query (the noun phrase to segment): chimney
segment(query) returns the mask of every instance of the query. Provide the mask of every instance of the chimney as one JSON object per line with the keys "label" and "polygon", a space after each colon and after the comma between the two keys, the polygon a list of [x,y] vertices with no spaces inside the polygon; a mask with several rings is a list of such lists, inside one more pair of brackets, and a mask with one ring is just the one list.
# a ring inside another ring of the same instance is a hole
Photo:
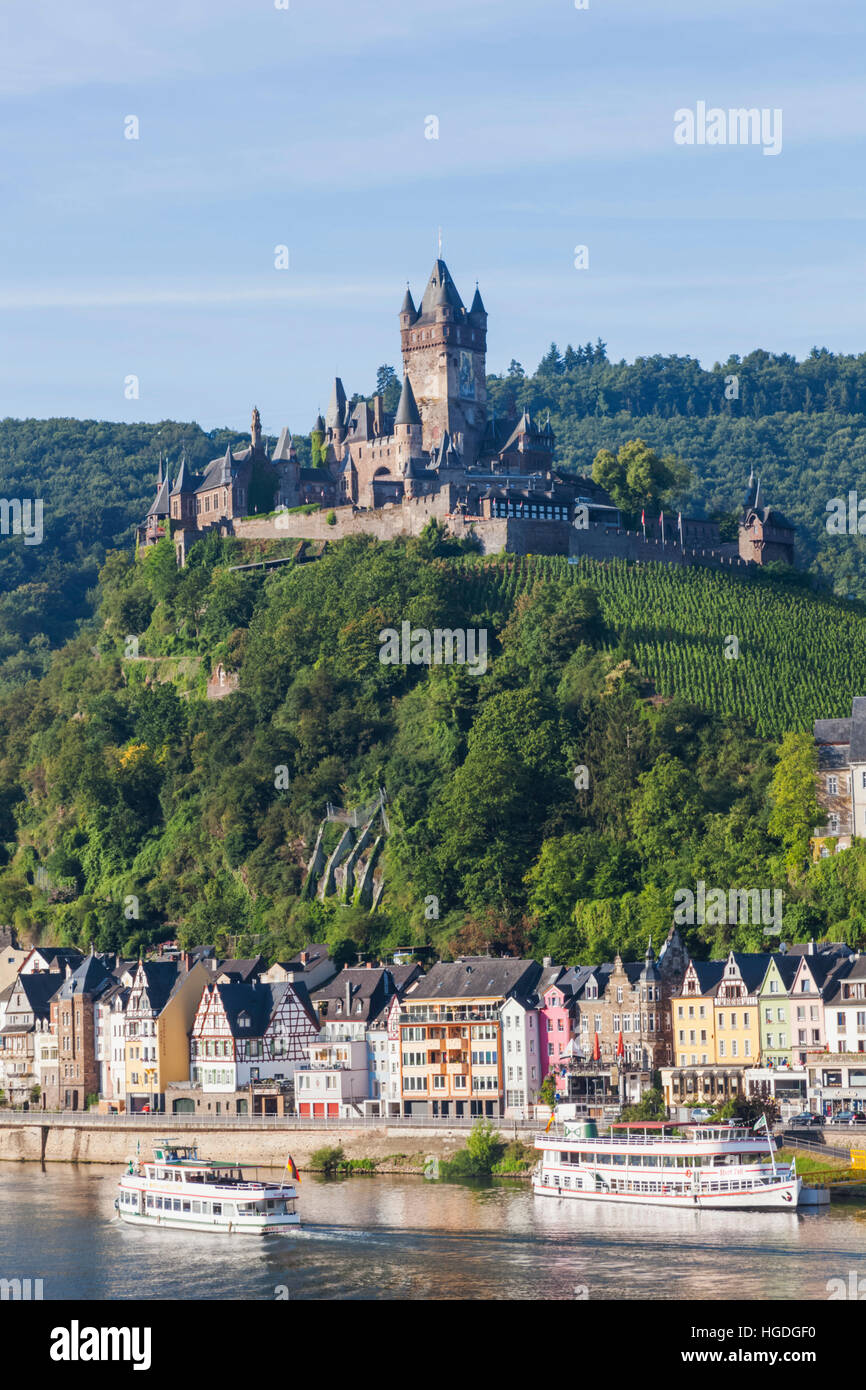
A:
{"label": "chimney", "polygon": [[384,430],[383,399],[382,395],[375,395],[372,400],[373,414],[373,425],[374,435],[379,436],[383,434]]}
{"label": "chimney", "polygon": [[549,956],[545,956],[543,959],[543,968],[550,968],[552,965],[552,958]]}
{"label": "chimney", "polygon": [[301,951],[299,956],[300,962],[305,967],[309,958],[309,954],[306,949]]}
{"label": "chimney", "polygon": [[352,990],[351,981],[347,979],[346,986],[346,1014],[350,1014],[351,1004],[351,998]]}
{"label": "chimney", "polygon": [[816,944],[814,938],[811,938],[808,945],[808,954],[811,956],[816,953]]}

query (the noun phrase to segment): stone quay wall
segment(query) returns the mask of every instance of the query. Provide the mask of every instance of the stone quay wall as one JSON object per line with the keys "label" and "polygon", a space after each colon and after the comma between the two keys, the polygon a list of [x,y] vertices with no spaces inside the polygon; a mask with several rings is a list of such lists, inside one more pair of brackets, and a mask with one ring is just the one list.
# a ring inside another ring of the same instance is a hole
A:
{"label": "stone quay wall", "polygon": [[381,1161],[381,1171],[422,1174],[429,1157],[448,1158],[465,1146],[469,1131],[387,1125],[340,1128],[338,1122],[332,1127],[305,1130],[292,1127],[199,1126],[178,1122],[178,1117],[166,1115],[164,1126],[119,1124],[98,1124],[22,1117],[21,1125],[4,1122],[0,1127],[0,1161],[16,1161],[121,1164],[137,1152],[144,1160],[151,1156],[153,1144],[168,1135],[181,1142],[197,1144],[203,1157],[283,1168],[290,1153],[300,1170],[311,1169],[311,1154],[324,1147],[342,1147],[347,1158]]}

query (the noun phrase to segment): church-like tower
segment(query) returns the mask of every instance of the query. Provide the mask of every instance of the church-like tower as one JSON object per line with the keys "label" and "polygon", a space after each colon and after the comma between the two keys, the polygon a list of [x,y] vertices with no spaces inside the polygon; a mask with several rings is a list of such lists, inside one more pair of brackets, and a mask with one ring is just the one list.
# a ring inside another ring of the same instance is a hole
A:
{"label": "church-like tower", "polygon": [[418,310],[408,288],[399,314],[404,375],[409,378],[423,423],[423,450],[430,451],[438,446],[446,432],[466,465],[475,461],[486,424],[486,344],[487,316],[478,288],[468,312],[464,305],[443,260],[437,258]]}

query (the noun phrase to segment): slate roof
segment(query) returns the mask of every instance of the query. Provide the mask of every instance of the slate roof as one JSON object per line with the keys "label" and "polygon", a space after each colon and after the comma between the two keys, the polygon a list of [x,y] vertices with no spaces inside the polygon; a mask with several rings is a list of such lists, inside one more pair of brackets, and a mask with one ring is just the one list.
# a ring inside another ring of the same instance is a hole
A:
{"label": "slate roof", "polygon": [[732,957],[739,969],[742,979],[750,993],[755,993],[760,987],[770,962],[773,957],[773,953],[745,953],[733,952]]}
{"label": "slate roof", "polygon": [[272,462],[285,462],[292,461],[294,448],[292,436],[287,426],[282,428],[274,453],[272,455]]}
{"label": "slate roof", "polygon": [[76,948],[56,947],[46,947],[40,946],[33,949],[39,954],[53,972],[59,971],[64,974],[66,965],[71,966],[74,970],[84,959],[84,954]]}
{"label": "slate roof", "polygon": [[222,961],[218,966],[215,974],[219,977],[224,974],[229,975],[232,983],[254,983],[254,978],[266,968],[265,958],[259,955],[250,959],[229,959]]}
{"label": "slate roof", "polygon": [[421,419],[409,377],[405,374],[400,399],[394,421],[394,425],[421,425]]}
{"label": "slate roof", "polygon": [[145,988],[141,1008],[150,1009],[156,1016],[161,1012],[180,983],[186,976],[186,972],[180,970],[177,961],[147,961],[142,963],[145,982]]}
{"label": "slate roof", "polygon": [[36,1019],[48,1020],[50,1002],[61,986],[64,978],[57,972],[43,972],[29,975],[19,975],[18,979],[30,1009]]}
{"label": "slate roof", "polygon": [[[344,969],[325,986],[315,989],[312,995],[312,1002],[322,1017],[329,1020],[339,1017],[357,1022],[368,1022],[379,1014],[396,992],[390,969],[382,967],[376,968],[355,967]],[[327,1013],[322,1015],[320,1007],[325,1002],[328,1006]]]}
{"label": "slate roof", "polygon": [[[232,1036],[240,1038],[261,1037],[266,1030],[274,1010],[290,986],[286,984],[265,984],[232,983],[215,985],[224,1009]],[[243,1027],[237,1022],[242,1015],[249,1015],[249,1024]]]}
{"label": "slate roof", "polygon": [[59,999],[70,999],[77,995],[97,995],[103,992],[113,981],[111,976],[97,957],[91,955],[71,974],[66,978],[55,996]]}
{"label": "slate roof", "polygon": [[[814,940],[809,942],[792,943],[787,948],[787,955],[794,957],[821,955],[848,958],[855,954],[846,943],[822,941],[816,944]],[[814,950],[809,949],[814,946]]]}
{"label": "slate roof", "polygon": [[435,312],[437,308],[447,306],[465,315],[465,308],[447,267],[443,260],[436,259],[422,299],[417,322],[423,322],[428,319],[435,320]]}
{"label": "slate roof", "polygon": [[422,974],[422,967],[416,963],[402,965],[392,964],[387,967],[398,993],[403,991]]}
{"label": "slate roof", "polygon": [[297,971],[310,970],[329,957],[329,949],[326,943],[313,943],[302,949],[307,957],[306,962],[301,961],[301,951],[293,959],[276,962],[284,969]]}
{"label": "slate roof", "polygon": [[176,495],[181,493],[194,491],[193,475],[187,468],[185,456],[183,457],[174,484],[171,489],[171,495]]}
{"label": "slate roof", "polygon": [[693,968],[698,980],[698,984],[701,994],[709,994],[714,993],[722,977],[727,962],[723,960],[700,961],[692,960],[690,963]]}
{"label": "slate roof", "polygon": [[329,403],[325,418],[325,426],[332,428],[343,426],[346,414],[346,396],[341,379],[336,377],[333,384]]}
{"label": "slate roof", "polygon": [[[232,1037],[251,1038],[263,1036],[274,1012],[288,994],[292,993],[314,1027],[318,1030],[319,1024],[307,990],[303,984],[254,982],[243,983],[216,984],[209,987],[218,991],[227,1019]],[[250,1023],[242,1028],[238,1019],[245,1014],[249,1016]]]}
{"label": "slate roof", "polygon": [[155,499],[147,513],[148,517],[155,516],[167,516],[169,513],[169,486],[168,475],[159,484]]}
{"label": "slate roof", "polygon": [[775,964],[782,982],[787,990],[790,990],[799,965],[800,957],[787,954],[773,953],[772,960]]}
{"label": "slate roof", "polygon": [[841,745],[848,750],[848,760],[852,763],[866,762],[866,697],[854,697],[852,701],[852,714],[850,719],[832,719],[814,721],[814,739],[820,745]]}
{"label": "slate roof", "polygon": [[807,954],[799,957],[797,964],[805,961],[806,965],[814,980],[816,987],[823,997],[834,978],[841,979],[846,977],[852,964],[850,959],[832,955],[817,955],[811,956]]}
{"label": "slate roof", "polygon": [[[866,980],[866,956],[862,956],[848,963],[849,968],[841,969],[830,976],[827,983],[827,990],[824,995],[825,1003],[830,1004],[841,1000],[841,982],[861,981]],[[850,1000],[845,1000],[846,1003],[862,1003],[862,1001]]]}
{"label": "slate roof", "polygon": [[412,1001],[442,999],[501,998],[518,990],[532,988],[541,973],[541,968],[536,961],[510,958],[469,957],[453,963],[437,963],[418,984],[411,994]]}

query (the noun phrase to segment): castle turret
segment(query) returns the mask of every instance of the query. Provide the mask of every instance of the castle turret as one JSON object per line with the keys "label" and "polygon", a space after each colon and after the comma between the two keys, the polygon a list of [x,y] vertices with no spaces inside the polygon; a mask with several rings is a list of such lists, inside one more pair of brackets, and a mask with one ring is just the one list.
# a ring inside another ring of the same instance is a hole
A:
{"label": "castle turret", "polygon": [[428,452],[436,448],[447,430],[468,466],[475,462],[486,421],[486,313],[477,289],[472,311],[467,311],[443,260],[436,259],[415,318],[411,313],[411,295],[405,298],[401,318],[401,343],[404,374],[410,378],[423,423],[423,447]]}
{"label": "castle turret", "polygon": [[399,313],[400,325],[401,329],[406,329],[417,319],[417,311],[407,282],[406,292]]}
{"label": "castle turret", "polygon": [[422,422],[410,380],[408,376],[404,376],[403,384],[400,399],[394,421],[395,433],[400,433],[402,429],[421,428]]}
{"label": "castle turret", "polygon": [[180,467],[170,494],[170,512],[172,520],[179,521],[194,521],[195,515],[195,490],[197,484],[187,467],[185,455],[182,455]]}
{"label": "castle turret", "polygon": [[476,283],[476,288],[469,314],[481,326],[486,329],[487,321],[487,314],[479,290],[477,280]]}
{"label": "castle turret", "polygon": [[258,453],[261,448],[261,436],[262,438],[260,415],[257,407],[254,406],[252,411],[251,432],[251,445],[253,453]]}
{"label": "castle turret", "polygon": [[328,408],[325,417],[325,427],[328,432],[329,442],[340,443],[345,435],[346,417],[346,396],[341,379],[336,377],[333,384]]}

